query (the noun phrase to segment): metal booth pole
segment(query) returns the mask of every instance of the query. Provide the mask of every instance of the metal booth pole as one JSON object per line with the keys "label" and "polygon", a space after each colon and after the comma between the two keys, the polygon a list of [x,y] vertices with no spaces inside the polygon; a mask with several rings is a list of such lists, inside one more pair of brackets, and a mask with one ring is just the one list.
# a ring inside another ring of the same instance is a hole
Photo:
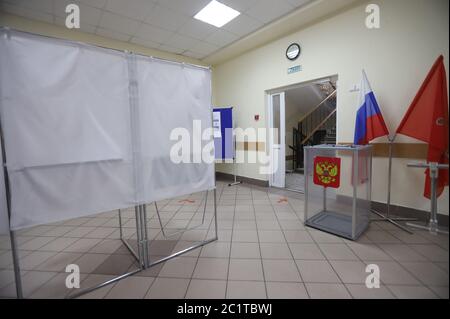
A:
{"label": "metal booth pole", "polygon": [[228,186],[233,186],[237,185],[242,184],[242,181],[237,181],[236,164],[236,156],[237,144],[236,137],[234,131],[235,124],[233,120],[233,132],[232,130],[233,142],[234,149],[233,158],[233,168],[234,182],[228,184]]}
{"label": "metal booth pole", "polygon": [[[13,262],[14,274],[16,290],[16,294],[18,299],[23,299],[23,293],[21,277],[18,251],[17,250],[17,243],[15,233],[11,228],[9,232]],[[7,212],[9,221],[11,221],[11,194],[10,190],[9,177],[7,168],[6,157],[6,152],[4,140],[3,135],[2,122],[0,117],[0,139],[1,149],[3,161],[2,163],[3,167],[6,198],[7,204]]]}
{"label": "metal booth pole", "polygon": [[435,234],[439,233],[448,234],[448,230],[445,230],[439,227],[437,217],[437,185],[439,174],[439,169],[448,169],[450,165],[446,164],[441,164],[433,162],[428,164],[422,163],[411,163],[407,164],[408,167],[421,168],[429,168],[430,172],[431,194],[430,202],[431,200],[430,219],[427,225],[423,225],[412,223],[407,223],[408,226],[416,228],[428,230],[430,233]]}
{"label": "metal booth pole", "polygon": [[381,218],[372,220],[375,221],[384,221],[389,222],[399,228],[410,234],[414,233],[404,226],[398,223],[398,221],[415,221],[419,219],[415,218],[403,218],[397,217],[392,219],[390,214],[391,198],[391,193],[392,171],[393,147],[394,141],[396,137],[396,133],[392,138],[388,137],[389,144],[388,150],[389,148],[389,152],[388,177],[387,202],[387,210],[386,215],[374,209],[370,210]]}

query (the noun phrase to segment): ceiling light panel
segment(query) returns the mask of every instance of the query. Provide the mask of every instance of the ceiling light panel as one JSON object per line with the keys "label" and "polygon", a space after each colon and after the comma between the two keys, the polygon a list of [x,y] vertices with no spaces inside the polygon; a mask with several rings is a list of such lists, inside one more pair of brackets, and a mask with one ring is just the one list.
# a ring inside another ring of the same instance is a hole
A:
{"label": "ceiling light panel", "polygon": [[229,7],[215,0],[212,0],[209,4],[205,6],[202,10],[195,15],[194,18],[215,26],[219,28],[223,26],[235,18],[240,15],[240,12]]}

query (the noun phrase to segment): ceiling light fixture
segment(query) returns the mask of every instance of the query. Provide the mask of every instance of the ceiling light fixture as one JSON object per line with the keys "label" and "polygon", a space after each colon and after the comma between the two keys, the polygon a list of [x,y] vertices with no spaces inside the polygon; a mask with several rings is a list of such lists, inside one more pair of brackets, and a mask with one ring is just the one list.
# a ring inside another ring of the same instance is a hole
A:
{"label": "ceiling light fixture", "polygon": [[219,28],[223,26],[235,18],[240,15],[240,12],[233,9],[215,0],[212,0],[209,4],[205,6],[202,10],[195,15],[194,18],[215,26]]}

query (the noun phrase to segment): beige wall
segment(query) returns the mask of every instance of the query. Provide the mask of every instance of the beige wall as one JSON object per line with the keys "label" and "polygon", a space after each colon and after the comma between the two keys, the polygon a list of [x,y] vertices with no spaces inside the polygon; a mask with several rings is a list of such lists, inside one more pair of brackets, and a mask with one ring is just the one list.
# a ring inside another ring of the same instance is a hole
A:
{"label": "beige wall", "polygon": [[61,26],[33,20],[6,13],[0,11],[0,26],[7,26],[19,30],[38,34],[87,43],[90,44],[121,50],[126,50],[145,55],[176,61],[202,65],[206,65],[198,60],[183,56],[160,51],[152,49],[126,42],[111,39],[66,28]]}
{"label": "beige wall", "polygon": [[[394,132],[414,96],[434,61],[440,54],[444,55],[446,68],[448,71],[449,46],[448,0],[372,0],[381,8],[381,29],[367,29],[364,22],[366,17],[365,7],[368,2],[362,1],[360,5],[340,14],[214,67],[213,72],[213,92],[215,105],[234,105],[238,127],[266,127],[266,100],[265,91],[293,84],[333,75],[339,75],[337,102],[337,142],[352,142],[358,94],[349,90],[355,84],[359,84],[362,67],[366,70],[389,129]],[[407,159],[395,159],[393,165],[393,185],[392,200],[394,204],[425,210],[429,210],[429,202],[422,197],[424,177],[423,170],[406,168]],[[383,158],[374,158],[373,192],[372,197],[374,201],[386,201],[387,168],[387,160]],[[257,164],[239,164],[237,168],[238,175],[264,180],[269,176],[261,175]],[[302,55],[296,62],[289,62],[284,56],[286,48],[291,42],[299,42],[302,47]],[[448,215],[448,187],[439,200],[439,211]],[[287,68],[301,63],[303,71],[288,76]],[[218,165],[218,171],[231,172],[231,164]],[[397,142],[418,142],[398,135]],[[254,122],[254,114],[260,114],[261,120]],[[380,138],[376,142],[386,142],[386,138]]]}

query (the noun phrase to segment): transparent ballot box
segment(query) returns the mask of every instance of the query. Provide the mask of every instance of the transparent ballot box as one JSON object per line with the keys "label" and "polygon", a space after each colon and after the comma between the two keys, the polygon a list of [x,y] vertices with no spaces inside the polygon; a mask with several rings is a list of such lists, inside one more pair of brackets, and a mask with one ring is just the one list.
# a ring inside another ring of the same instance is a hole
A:
{"label": "transparent ballot box", "polygon": [[369,226],[370,218],[371,188],[372,146],[368,145],[364,146],[318,145],[304,148],[305,178],[305,202],[304,217],[305,225],[355,241]]}

